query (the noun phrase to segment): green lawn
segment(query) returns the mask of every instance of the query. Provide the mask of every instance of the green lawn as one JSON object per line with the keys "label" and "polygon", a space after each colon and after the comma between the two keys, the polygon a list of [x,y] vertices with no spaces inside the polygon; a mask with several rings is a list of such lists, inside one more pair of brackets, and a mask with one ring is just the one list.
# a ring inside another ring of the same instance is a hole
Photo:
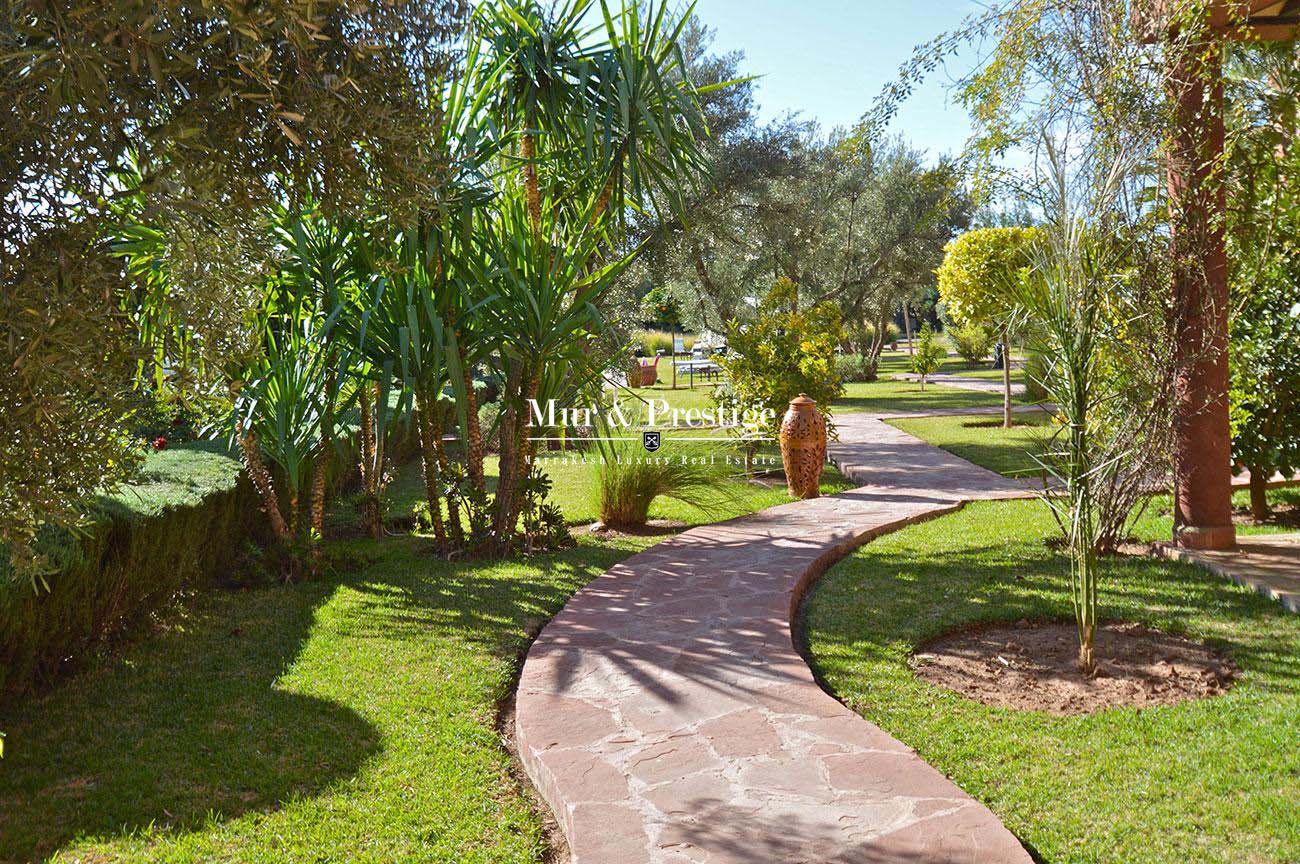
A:
{"label": "green lawn", "polygon": [[832,412],[909,413],[921,411],[975,408],[999,408],[1002,404],[1002,397],[999,393],[982,392],[927,384],[923,392],[917,383],[883,378],[871,383],[847,383],[843,394],[832,406]]}
{"label": "green lawn", "polygon": [[589,541],[562,553],[511,563],[437,561],[420,538],[401,537],[332,547],[362,562],[316,583],[207,595],[163,634],[107,660],[0,719],[9,737],[0,776],[0,860],[27,860],[57,852],[55,860],[280,861],[365,861],[530,862],[539,860],[543,843],[539,818],[515,780],[494,728],[498,703],[507,695],[528,638],[580,586],[652,539]]}
{"label": "green lawn", "polygon": [[1015,414],[1016,425],[1010,430],[1001,428],[1001,416],[941,416],[901,419],[890,421],[895,427],[967,460],[1009,477],[1037,477],[1042,473],[1032,454],[1041,451],[1041,444],[1053,431],[1054,423],[1046,412]]}
{"label": "green lawn", "polygon": [[[515,777],[496,730],[499,707],[508,695],[528,641],[576,590],[622,558],[663,538],[585,535],[576,548],[512,562],[447,561],[435,558],[426,538],[406,534],[381,541],[351,540],[328,543],[333,574],[305,584],[206,594],[165,614],[156,634],[96,660],[46,694],[0,712],[7,753],[0,765],[0,861],[46,858],[61,861],[284,862],[335,861],[538,862],[545,854],[540,817]],[[697,524],[788,501],[784,488],[737,483],[737,499],[711,515],[672,503],[657,505],[653,514]],[[586,493],[590,465],[554,470],[556,499],[572,522],[594,518]],[[392,491],[396,507],[423,494],[417,465],[400,470]],[[846,487],[844,481],[828,470],[826,493]]]}
{"label": "green lawn", "polygon": [[[736,477],[743,469],[743,459],[731,444],[724,442],[697,442],[690,439],[711,433],[700,430],[684,430],[680,432],[666,432],[661,449],[654,456],[666,458],[711,458],[717,461],[717,470],[731,476],[721,482],[729,496],[707,511],[668,498],[658,498],[651,507],[650,517],[696,524],[728,518],[790,501],[784,485],[779,452],[775,444],[764,445],[759,455],[763,461],[755,463],[756,470],[777,472],[759,482]],[[579,525],[597,521],[598,514],[593,492],[598,466],[596,452],[544,451],[538,453],[538,463],[553,482],[551,500],[558,505],[570,525]],[[426,498],[419,460],[398,467],[386,492],[387,515],[390,520],[409,521]],[[346,501],[330,515],[330,524],[336,527],[357,523],[355,501]],[[829,494],[852,487],[832,465],[824,469],[822,489]],[[490,489],[496,488],[497,458],[490,455],[484,463]]]}
{"label": "green lawn", "polygon": [[[919,681],[906,664],[917,644],[958,627],[1030,619],[1070,619],[1067,561],[1043,544],[1057,530],[1042,503],[1027,501],[973,504],[964,511],[875,540],[826,574],[805,606],[805,631],[816,669],[831,690],[855,710],[918,750],[920,755],[994,810],[1014,833],[1052,864],[1107,862],[1291,862],[1300,860],[1300,747],[1300,615],[1194,567],[1146,559],[1109,559],[1100,603],[1107,619],[1134,621],[1208,642],[1231,655],[1245,674],[1230,693],[1214,699],[1138,712],[1126,709],[1068,718],[988,707]],[[1168,523],[1152,516],[1143,532],[1166,532]]]}
{"label": "green lawn", "polygon": [[[1017,426],[1004,430],[996,418],[957,415],[898,419],[889,422],[901,430],[976,464],[1006,476],[1038,480],[1042,473],[1032,454],[1040,449],[1052,426],[1051,418],[1045,411],[1016,414]],[[1148,539],[1168,539],[1172,529],[1172,503],[1169,495],[1156,495],[1151,498],[1145,525],[1160,527]],[[1243,522],[1237,526],[1241,534],[1292,532],[1297,529],[1290,523],[1257,523]],[[1275,503],[1300,507],[1300,486],[1269,490],[1269,500]],[[1234,508],[1243,516],[1249,512],[1249,492],[1240,488],[1233,495]]]}

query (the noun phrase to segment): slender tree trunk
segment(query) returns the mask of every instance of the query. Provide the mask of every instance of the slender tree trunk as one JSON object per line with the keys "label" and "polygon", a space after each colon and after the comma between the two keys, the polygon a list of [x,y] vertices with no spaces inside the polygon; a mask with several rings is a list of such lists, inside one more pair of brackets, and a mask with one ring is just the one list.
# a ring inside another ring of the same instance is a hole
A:
{"label": "slender tree trunk", "polygon": [[436,409],[436,405],[425,390],[420,390],[417,394],[416,419],[420,445],[423,474],[430,516],[436,539],[441,543],[446,543],[446,534],[442,515],[441,498],[438,489],[438,464],[433,439],[433,424],[431,414]]}
{"label": "slender tree trunk", "polygon": [[278,499],[272,479],[261,457],[254,432],[248,431],[240,440],[240,446],[246,468],[253,483],[262,500],[263,508],[266,513],[276,539],[282,542],[289,540],[290,532],[280,508]]}
{"label": "slender tree trunk", "polygon": [[888,317],[881,317],[875,324],[875,332],[870,347],[866,372],[868,381],[875,381],[878,376],[879,362],[886,340],[886,334],[888,323]]}
{"label": "slender tree trunk", "polygon": [[371,406],[371,398],[368,386],[362,385],[359,394],[361,425],[360,433],[361,453],[360,469],[363,491],[362,518],[362,527],[372,539],[380,539],[382,532],[378,491],[382,467],[382,459],[379,454],[379,445],[376,439],[376,431]]}
{"label": "slender tree trunk", "polygon": [[332,458],[334,443],[334,393],[337,386],[337,374],[332,368],[326,375],[326,403],[322,418],[320,451],[316,460],[310,503],[310,530],[312,534],[310,539],[313,571],[318,568],[320,551],[318,547],[319,541],[323,534],[323,518],[326,498],[327,473]]}
{"label": "slender tree trunk", "polygon": [[467,468],[471,480],[477,488],[484,489],[484,447],[482,431],[478,413],[477,397],[473,385],[471,371],[466,363],[463,348],[461,348],[461,363],[467,400],[466,415],[467,429],[465,429]]}
{"label": "slender tree trunk", "polygon": [[1005,327],[1002,333],[1003,347],[1003,394],[1004,398],[1003,411],[1003,428],[1011,429],[1012,425],[1011,361],[1011,355],[1009,337],[1009,331]]}
{"label": "slender tree trunk", "polygon": [[[435,409],[432,424],[432,436],[439,468],[443,476],[449,476],[449,462],[442,438],[444,431],[441,417]],[[447,499],[447,530],[453,544],[458,548],[464,547],[464,536],[460,517],[454,496],[449,493]]]}
{"label": "slender tree trunk", "polygon": [[536,138],[532,133],[523,135],[521,146],[521,154],[524,161],[523,167],[528,211],[534,232],[540,234],[542,215],[540,197],[540,187],[535,159],[536,155]]}
{"label": "slender tree trunk", "polygon": [[909,357],[914,357],[914,348],[912,338],[912,329],[910,313],[908,304],[905,300],[902,304],[905,326],[908,347]]}
{"label": "slender tree trunk", "polygon": [[1076,566],[1079,570],[1078,577],[1076,602],[1078,606],[1076,613],[1079,637],[1079,649],[1078,664],[1080,672],[1086,676],[1091,676],[1096,668],[1094,650],[1097,625],[1096,612],[1096,553],[1087,549],[1079,558]]}
{"label": "slender tree trunk", "polygon": [[1271,514],[1271,509],[1267,496],[1267,486],[1269,477],[1271,473],[1268,468],[1256,465],[1249,468],[1250,474],[1249,488],[1252,517],[1257,522],[1262,522],[1268,519]]}

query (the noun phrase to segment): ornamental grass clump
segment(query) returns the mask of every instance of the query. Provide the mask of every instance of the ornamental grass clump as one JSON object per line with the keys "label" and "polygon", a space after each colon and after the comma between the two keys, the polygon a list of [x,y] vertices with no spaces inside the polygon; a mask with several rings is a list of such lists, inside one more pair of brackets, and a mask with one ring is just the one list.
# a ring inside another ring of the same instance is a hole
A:
{"label": "ornamental grass clump", "polygon": [[602,446],[594,490],[599,517],[605,525],[618,528],[638,528],[646,525],[650,507],[657,498],[664,497],[679,501],[701,510],[707,516],[712,517],[735,498],[720,467],[705,457],[652,455],[623,441]]}
{"label": "ornamental grass clump", "polygon": [[920,390],[924,390],[927,378],[940,370],[945,354],[943,347],[939,344],[931,327],[928,322],[922,326],[911,362],[913,373],[919,376]]}

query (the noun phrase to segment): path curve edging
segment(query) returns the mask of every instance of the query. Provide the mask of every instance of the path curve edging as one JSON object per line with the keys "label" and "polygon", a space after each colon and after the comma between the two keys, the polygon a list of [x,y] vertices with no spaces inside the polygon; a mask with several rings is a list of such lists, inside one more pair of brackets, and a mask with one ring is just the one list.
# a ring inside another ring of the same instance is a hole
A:
{"label": "path curve edging", "polygon": [[[1026,864],[1032,859],[995,816],[902,744],[822,691],[795,643],[795,623],[803,596],[830,566],[875,537],[958,509],[974,498],[1022,497],[1023,488],[908,436],[870,416],[839,421],[841,441],[831,446],[832,457],[860,482],[865,462],[877,480],[892,456],[911,481],[870,484],[840,495],[789,504],[685,532],[620,562],[577,593],[539,635],[525,659],[516,696],[515,734],[520,762],[565,831],[574,864],[776,861]],[[941,479],[949,490],[918,481]]]}

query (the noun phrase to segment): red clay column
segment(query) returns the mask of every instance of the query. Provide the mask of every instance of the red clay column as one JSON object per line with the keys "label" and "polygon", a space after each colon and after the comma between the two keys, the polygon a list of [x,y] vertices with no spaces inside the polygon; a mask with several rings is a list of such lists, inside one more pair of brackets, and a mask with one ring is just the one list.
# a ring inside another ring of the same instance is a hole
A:
{"label": "red clay column", "polygon": [[1228,296],[1227,267],[1222,216],[1226,206],[1224,186],[1215,170],[1224,148],[1223,93],[1218,50],[1205,45],[1185,51],[1176,63],[1170,84],[1179,124],[1171,149],[1168,172],[1174,259],[1173,292],[1179,374],[1176,383],[1175,428],[1175,542],[1188,549],[1222,549],[1235,547],[1235,531],[1231,517],[1231,448],[1228,415]]}

